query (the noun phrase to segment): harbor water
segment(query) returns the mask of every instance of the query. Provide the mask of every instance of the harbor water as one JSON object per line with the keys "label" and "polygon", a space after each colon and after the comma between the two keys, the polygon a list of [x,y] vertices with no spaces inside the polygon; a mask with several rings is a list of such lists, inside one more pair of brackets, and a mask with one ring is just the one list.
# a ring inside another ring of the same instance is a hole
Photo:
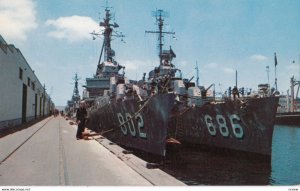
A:
{"label": "harbor water", "polygon": [[216,152],[205,150],[197,150],[194,148],[186,148],[176,153],[167,156],[165,164],[161,169],[187,184],[190,185],[300,185],[300,127],[287,126],[281,125],[275,125],[273,135],[272,154],[271,161],[262,160],[259,158],[252,157],[236,154],[231,154],[224,152]]}

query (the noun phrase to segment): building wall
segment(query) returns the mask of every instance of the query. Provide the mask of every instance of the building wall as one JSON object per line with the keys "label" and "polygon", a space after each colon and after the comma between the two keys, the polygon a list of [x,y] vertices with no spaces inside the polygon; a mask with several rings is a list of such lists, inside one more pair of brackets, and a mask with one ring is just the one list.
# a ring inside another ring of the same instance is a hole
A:
{"label": "building wall", "polygon": [[[281,96],[279,100],[279,106],[277,110],[278,113],[291,112],[291,96],[287,97],[289,96]],[[300,112],[300,100],[299,98],[295,98],[294,106],[295,108],[294,107],[295,112]]]}
{"label": "building wall", "polygon": [[[8,46],[1,44],[0,55],[0,80],[1,84],[0,91],[0,95],[1,99],[0,104],[0,121],[2,121],[6,119],[9,119],[20,118],[16,116],[18,116],[21,114],[21,110],[11,109],[14,108],[21,108],[23,103],[18,100],[22,100],[22,83],[20,83],[20,80],[15,80],[18,79],[18,73],[19,69],[17,69],[17,64],[11,64],[9,63],[15,62],[14,59],[13,53],[9,48]],[[12,101],[15,100],[17,101]]]}
{"label": "building wall", "polygon": [[[43,108],[44,110],[44,115],[48,115],[54,106],[54,105],[49,99],[51,98],[46,94],[45,96],[44,88],[29,65],[19,49],[18,49],[12,45],[7,44],[0,34],[0,104],[0,128],[2,127],[16,125],[26,121],[29,121],[36,118],[43,117]],[[26,110],[21,109],[24,107],[23,101],[23,96],[25,96],[26,100]],[[23,84],[27,89],[26,95],[23,94]],[[42,105],[45,100],[45,107]],[[26,114],[22,115],[23,111],[24,112]]]}

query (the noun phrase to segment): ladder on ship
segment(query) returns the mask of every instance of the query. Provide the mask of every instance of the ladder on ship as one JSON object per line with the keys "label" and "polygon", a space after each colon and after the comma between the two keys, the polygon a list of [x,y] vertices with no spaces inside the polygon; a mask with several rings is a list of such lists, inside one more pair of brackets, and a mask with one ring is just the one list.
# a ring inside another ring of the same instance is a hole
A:
{"label": "ladder on ship", "polygon": [[175,138],[180,141],[182,141],[184,136],[183,121],[182,117],[178,116],[176,119],[176,127]]}

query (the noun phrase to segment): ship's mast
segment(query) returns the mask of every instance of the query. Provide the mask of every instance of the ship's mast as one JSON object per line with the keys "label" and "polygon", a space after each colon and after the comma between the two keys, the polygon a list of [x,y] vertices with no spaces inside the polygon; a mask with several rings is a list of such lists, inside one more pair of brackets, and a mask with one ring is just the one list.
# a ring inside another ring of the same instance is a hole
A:
{"label": "ship's mast", "polygon": [[74,99],[75,102],[78,97],[80,101],[80,97],[78,88],[78,84],[79,78],[77,74],[78,73],[76,73],[74,78],[73,78],[75,82],[74,87],[72,99]]}
{"label": "ship's mast", "polygon": [[156,21],[158,26],[158,31],[144,31],[147,33],[153,33],[158,34],[159,48],[159,52],[160,64],[162,64],[163,50],[163,40],[164,34],[170,34],[175,35],[175,32],[171,32],[163,31],[164,20],[163,18],[167,16],[167,12],[166,12],[162,10],[156,10],[156,12],[154,12],[154,16],[156,17]]}
{"label": "ship's mast", "polygon": [[268,81],[268,94],[270,94],[270,89],[269,76],[270,70],[269,66],[266,66],[267,77]]}
{"label": "ship's mast", "polygon": [[275,69],[275,86],[277,92],[277,63],[278,65],[276,53],[275,51],[274,55]]}
{"label": "ship's mast", "polygon": [[236,69],[235,76],[235,86],[238,87],[238,73]]}
{"label": "ship's mast", "polygon": [[195,67],[196,71],[196,78],[197,76],[196,81],[196,86],[199,87],[199,69],[197,61],[196,62],[196,69]]}
{"label": "ship's mast", "polygon": [[95,36],[102,36],[104,37],[101,51],[98,63],[98,65],[100,65],[103,52],[104,50],[104,61],[112,62],[112,63],[116,64],[113,58],[115,56],[115,52],[111,47],[112,36],[113,37],[122,37],[120,38],[126,37],[120,32],[114,31],[114,29],[119,27],[120,26],[116,23],[111,23],[112,15],[108,6],[105,9],[105,17],[102,22],[99,23],[99,27],[100,26],[104,28],[103,32],[97,33],[96,32],[90,33]]}
{"label": "ship's mast", "polygon": [[111,40],[113,29],[119,27],[117,23],[111,24],[110,22],[111,18],[111,14],[109,9],[105,8],[106,16],[104,19],[104,22],[100,22],[100,26],[104,27],[104,34],[103,32],[104,38],[104,60],[107,61],[112,61],[112,57],[114,57],[114,52],[111,47]]}

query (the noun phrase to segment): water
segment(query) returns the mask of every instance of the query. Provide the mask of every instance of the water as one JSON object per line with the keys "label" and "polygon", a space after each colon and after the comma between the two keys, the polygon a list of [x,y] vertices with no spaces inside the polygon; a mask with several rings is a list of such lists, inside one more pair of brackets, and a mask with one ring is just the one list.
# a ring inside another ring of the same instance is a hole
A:
{"label": "water", "polygon": [[300,184],[300,127],[293,127],[278,125],[276,125],[274,131],[273,135],[272,154],[272,161],[271,163],[272,169],[270,178],[271,180],[270,184],[281,185],[289,185]]}
{"label": "water", "polygon": [[277,125],[274,128],[271,161],[243,155],[227,153],[220,153],[216,152],[191,149],[185,149],[170,155],[165,159],[165,165],[161,169],[187,184],[190,185],[293,185],[300,184],[300,127],[296,127]]}

